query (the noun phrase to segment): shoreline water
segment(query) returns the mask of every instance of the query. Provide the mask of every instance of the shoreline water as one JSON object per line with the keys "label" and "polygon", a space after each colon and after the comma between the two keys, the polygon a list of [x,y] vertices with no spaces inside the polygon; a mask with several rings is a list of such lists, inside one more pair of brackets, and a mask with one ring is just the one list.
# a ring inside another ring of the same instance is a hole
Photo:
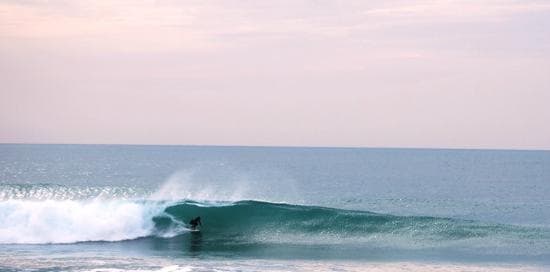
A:
{"label": "shoreline water", "polygon": [[159,258],[140,259],[139,257],[123,258],[83,258],[73,263],[68,262],[62,258],[44,258],[20,259],[15,262],[9,259],[0,260],[0,270],[5,271],[21,271],[20,267],[25,267],[25,271],[34,271],[38,272],[55,270],[60,271],[97,272],[172,272],[217,271],[265,271],[269,272],[290,271],[331,271],[354,272],[364,271],[379,272],[403,272],[408,271],[417,272],[479,272],[483,271],[502,272],[537,272],[550,271],[550,266],[527,264],[476,263],[442,262],[421,262],[417,261],[383,262],[347,261],[307,260],[268,260],[262,259],[254,260],[206,260],[196,259],[174,260]]}

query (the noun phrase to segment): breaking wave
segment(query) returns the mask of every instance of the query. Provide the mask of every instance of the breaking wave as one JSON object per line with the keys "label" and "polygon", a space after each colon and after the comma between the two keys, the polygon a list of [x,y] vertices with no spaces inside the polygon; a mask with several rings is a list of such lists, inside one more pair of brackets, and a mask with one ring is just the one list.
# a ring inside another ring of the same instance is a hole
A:
{"label": "breaking wave", "polygon": [[[372,247],[390,247],[403,249],[453,247],[462,246],[482,248],[512,248],[535,254],[546,254],[550,248],[550,231],[544,228],[498,224],[458,219],[424,216],[402,216],[324,207],[286,204],[247,200],[226,202],[220,201],[163,200],[141,196],[135,198],[110,196],[106,198],[102,197],[64,197],[48,196],[44,192],[62,191],[71,196],[80,195],[71,188],[53,188],[22,187],[10,188],[5,184],[0,193],[0,244],[18,244],[71,243],[91,241],[121,241],[141,238],[168,239],[191,234],[185,223],[195,216],[201,216],[204,225],[201,230],[202,238],[211,244],[238,245],[272,245],[276,244],[301,245],[315,244],[320,245],[368,245]],[[118,193],[127,191],[105,190]]]}

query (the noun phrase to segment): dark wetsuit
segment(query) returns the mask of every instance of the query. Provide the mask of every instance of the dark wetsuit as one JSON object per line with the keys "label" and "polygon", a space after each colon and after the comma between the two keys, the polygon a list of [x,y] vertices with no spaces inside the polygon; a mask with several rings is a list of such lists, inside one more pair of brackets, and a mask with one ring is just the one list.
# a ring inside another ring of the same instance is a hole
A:
{"label": "dark wetsuit", "polygon": [[189,223],[191,227],[191,229],[195,230],[198,225],[202,226],[201,219],[200,217],[195,217],[197,218],[192,219]]}

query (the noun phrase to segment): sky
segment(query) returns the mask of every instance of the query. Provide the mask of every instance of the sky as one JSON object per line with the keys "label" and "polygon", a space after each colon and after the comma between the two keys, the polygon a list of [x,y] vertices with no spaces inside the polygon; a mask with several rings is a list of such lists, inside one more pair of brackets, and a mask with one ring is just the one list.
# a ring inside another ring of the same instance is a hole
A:
{"label": "sky", "polygon": [[161,144],[198,145],[394,147],[527,149],[550,149],[550,1],[417,1],[374,1],[282,0],[263,1],[89,0],[76,1],[50,0],[0,0],[0,143]]}

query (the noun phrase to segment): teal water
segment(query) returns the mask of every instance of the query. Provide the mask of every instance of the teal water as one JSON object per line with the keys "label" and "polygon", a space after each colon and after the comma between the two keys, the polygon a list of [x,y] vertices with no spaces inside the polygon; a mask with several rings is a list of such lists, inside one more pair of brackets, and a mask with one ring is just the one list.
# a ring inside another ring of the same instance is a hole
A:
{"label": "teal water", "polygon": [[[245,270],[262,270],[261,261],[297,261],[410,262],[505,263],[548,267],[550,256],[550,151],[534,151],[320,148],[75,145],[24,145],[2,144],[0,148],[0,261],[0,270],[71,271],[92,271],[96,269],[151,269],[173,263],[199,262],[199,267],[211,261],[254,261]],[[196,216],[201,216],[204,224],[200,232],[190,232],[185,222]]]}

